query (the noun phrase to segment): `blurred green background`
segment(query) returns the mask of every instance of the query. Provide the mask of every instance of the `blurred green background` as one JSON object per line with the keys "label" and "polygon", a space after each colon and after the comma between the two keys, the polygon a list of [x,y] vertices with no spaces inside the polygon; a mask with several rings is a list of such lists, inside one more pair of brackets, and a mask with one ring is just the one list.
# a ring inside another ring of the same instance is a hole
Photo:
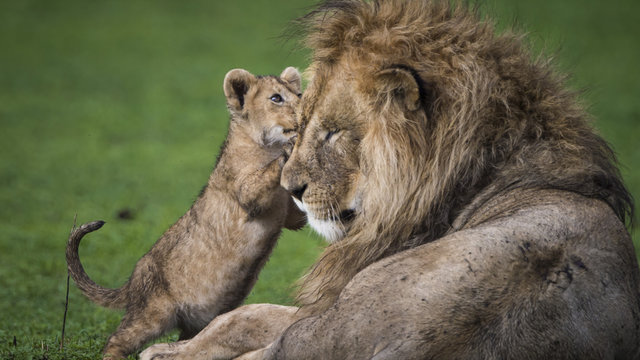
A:
{"label": "blurred green background", "polygon": [[[244,68],[256,74],[278,74],[289,64],[304,70],[309,53],[280,38],[289,21],[304,14],[315,1],[250,0],[232,1],[132,1],[28,0],[0,2],[0,302],[0,358],[29,359],[98,358],[105,339],[118,324],[122,313],[93,306],[72,284],[67,325],[67,344],[63,353],[57,350],[64,308],[66,277],[64,246],[76,213],[79,223],[99,219],[107,221],[106,227],[86,238],[80,252],[87,271],[99,283],[113,288],[125,282],[138,258],[147,251],[159,236],[188,209],[207,179],[225,134],[228,120],[222,92],[223,75],[232,68]],[[535,52],[555,56],[559,68],[572,74],[571,87],[585,90],[584,98],[596,120],[596,127],[618,152],[625,180],[637,199],[640,195],[640,48],[637,39],[640,34],[640,1],[620,0],[610,3],[592,0],[534,1],[486,0],[483,11],[499,19],[499,28],[515,27],[527,32]],[[248,301],[290,303],[293,282],[313,261],[324,244],[306,228],[294,234],[286,231]],[[117,213],[127,210],[133,219],[120,220]],[[640,249],[640,237],[635,232],[636,249]],[[175,333],[164,339],[176,339]]]}

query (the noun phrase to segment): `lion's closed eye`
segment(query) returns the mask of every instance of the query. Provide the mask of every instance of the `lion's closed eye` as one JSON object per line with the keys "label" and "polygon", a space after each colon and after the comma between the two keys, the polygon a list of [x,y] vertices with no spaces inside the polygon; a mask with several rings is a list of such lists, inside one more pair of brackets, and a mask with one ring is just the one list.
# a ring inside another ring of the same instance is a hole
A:
{"label": "lion's closed eye", "polygon": [[320,139],[324,142],[328,142],[332,140],[335,140],[339,134],[340,134],[341,130],[336,128],[333,128],[333,129],[321,131],[319,134],[319,139]]}
{"label": "lion's closed eye", "polygon": [[340,131],[336,129],[334,130],[329,130],[326,135],[325,137],[325,141],[326,141],[330,140],[333,136],[339,132]]}

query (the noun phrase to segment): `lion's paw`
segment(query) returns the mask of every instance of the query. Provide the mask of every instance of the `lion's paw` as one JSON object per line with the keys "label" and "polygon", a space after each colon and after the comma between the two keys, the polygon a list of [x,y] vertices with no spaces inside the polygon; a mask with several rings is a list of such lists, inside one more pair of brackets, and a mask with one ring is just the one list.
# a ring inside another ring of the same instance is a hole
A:
{"label": "lion's paw", "polygon": [[146,349],[139,354],[139,359],[142,360],[170,360],[168,359],[174,360],[187,359],[182,356],[180,351],[182,347],[186,344],[186,341],[179,341],[181,342],[169,343],[161,343],[155,344]]}

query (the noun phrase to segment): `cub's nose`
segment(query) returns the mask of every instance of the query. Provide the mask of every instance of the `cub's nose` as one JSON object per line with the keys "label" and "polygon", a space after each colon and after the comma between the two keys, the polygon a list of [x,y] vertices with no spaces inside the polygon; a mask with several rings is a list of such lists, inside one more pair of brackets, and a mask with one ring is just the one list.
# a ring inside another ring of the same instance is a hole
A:
{"label": "cub's nose", "polygon": [[303,195],[307,188],[307,184],[303,184],[303,185],[290,190],[291,194],[297,199],[301,201],[302,201],[302,199]]}

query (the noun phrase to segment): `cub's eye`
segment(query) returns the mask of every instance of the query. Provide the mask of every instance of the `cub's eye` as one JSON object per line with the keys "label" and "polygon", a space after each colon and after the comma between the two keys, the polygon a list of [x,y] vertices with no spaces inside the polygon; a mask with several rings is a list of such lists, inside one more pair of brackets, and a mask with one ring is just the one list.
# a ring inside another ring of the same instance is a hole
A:
{"label": "cub's eye", "polygon": [[279,104],[284,102],[284,100],[280,94],[273,94],[270,98],[271,101],[275,103]]}
{"label": "cub's eye", "polygon": [[339,130],[338,129],[328,130],[325,136],[325,141],[329,141],[335,134],[339,132]]}

